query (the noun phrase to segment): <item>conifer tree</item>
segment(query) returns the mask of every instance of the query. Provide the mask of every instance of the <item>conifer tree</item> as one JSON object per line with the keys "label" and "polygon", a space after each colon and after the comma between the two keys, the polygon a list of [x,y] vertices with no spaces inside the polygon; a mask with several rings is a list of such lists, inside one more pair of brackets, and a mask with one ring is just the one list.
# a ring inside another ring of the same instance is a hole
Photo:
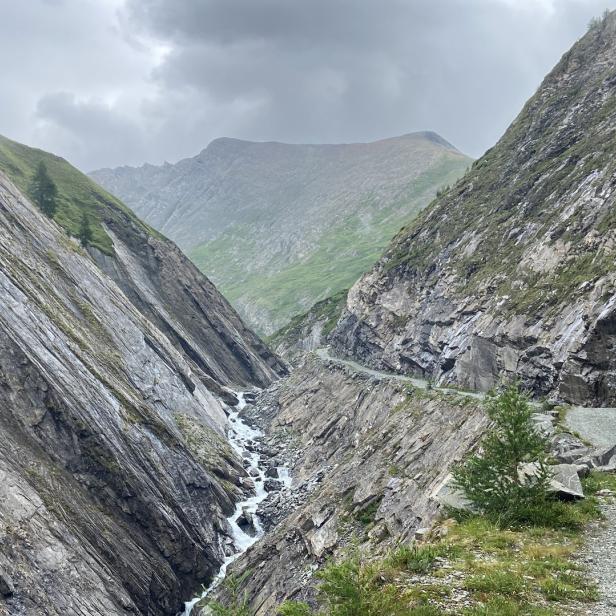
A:
{"label": "conifer tree", "polygon": [[[527,397],[521,393],[516,385],[511,385],[496,395],[489,395],[486,400],[486,411],[494,425],[482,442],[483,453],[472,455],[454,469],[453,473],[456,484],[461,488],[472,503],[481,511],[498,515],[502,517],[522,518],[544,504],[547,498],[550,473],[547,463],[548,440],[539,433],[532,421],[533,409]],[[530,465],[533,470],[531,478],[521,472],[524,464]]]}
{"label": "conifer tree", "polygon": [[93,234],[90,223],[90,219],[87,213],[83,211],[81,218],[78,237],[83,248],[89,246],[93,238]]}
{"label": "conifer tree", "polygon": [[34,202],[47,217],[52,218],[57,210],[57,196],[58,192],[55,184],[49,175],[47,168],[44,162],[40,161],[30,187],[30,192]]}

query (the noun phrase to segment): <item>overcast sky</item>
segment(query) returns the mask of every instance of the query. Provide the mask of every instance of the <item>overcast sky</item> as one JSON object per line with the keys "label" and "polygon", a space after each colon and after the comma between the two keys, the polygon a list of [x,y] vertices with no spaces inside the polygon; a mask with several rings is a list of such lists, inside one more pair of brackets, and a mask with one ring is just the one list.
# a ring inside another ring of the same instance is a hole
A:
{"label": "overcast sky", "polygon": [[589,19],[616,5],[613,0],[0,0],[0,134],[55,152],[87,171],[103,166],[173,161],[196,154],[217,136],[310,143],[364,141],[426,129],[435,130],[465,152],[477,157],[495,142],[556,61],[586,29]]}

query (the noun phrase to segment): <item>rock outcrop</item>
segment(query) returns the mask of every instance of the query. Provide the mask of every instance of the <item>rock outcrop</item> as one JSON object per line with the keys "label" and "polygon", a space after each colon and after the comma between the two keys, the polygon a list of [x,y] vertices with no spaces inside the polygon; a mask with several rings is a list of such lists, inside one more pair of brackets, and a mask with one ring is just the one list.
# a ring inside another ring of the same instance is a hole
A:
{"label": "rock outcrop", "polygon": [[298,360],[305,354],[325,346],[327,338],[336,324],[344,308],[348,291],[344,290],[335,295],[318,302],[305,313],[296,316],[284,327],[268,338],[268,342],[277,354],[291,362]]}
{"label": "rock outcrop", "polygon": [[285,368],[244,325],[211,284],[166,240],[153,235],[131,214],[99,202],[99,215],[114,247],[107,256],[94,247],[89,254],[56,223],[45,218],[0,171],[0,615],[29,616],[33,614],[107,616],[125,614],[174,615],[194,590],[213,576],[224,557],[225,518],[234,508],[245,471],[225,440],[225,400],[235,400],[228,386],[265,385]]}
{"label": "rock outcrop", "polygon": [[375,366],[481,390],[491,388],[499,379],[516,377],[536,393],[590,406],[616,404],[616,274],[615,259],[616,221],[616,53],[616,12],[593,24],[582,39],[559,62],[499,142],[471,167],[470,171],[397,237],[379,263],[349,291],[345,313],[330,338],[338,351]]}
{"label": "rock outcrop", "polygon": [[310,145],[247,142],[235,139],[217,139],[197,156],[169,165],[96,170],[90,176],[125,202],[144,220],[177,242],[235,305],[247,322],[269,335],[316,302],[349,287],[373,264],[396,232],[431,200],[440,187],[456,181],[472,161],[435,133],[416,133],[366,144]]}
{"label": "rock outcrop", "polygon": [[429,526],[439,512],[440,505],[434,497],[448,476],[448,464],[463,457],[477,441],[488,423],[477,399],[454,393],[420,390],[394,379],[381,379],[357,372],[336,362],[325,362],[312,355],[286,379],[273,386],[258,403],[256,412],[262,422],[269,422],[268,432],[277,445],[286,442],[290,449],[288,458],[293,461],[293,492],[274,495],[271,503],[265,502],[265,511],[285,511],[286,517],[232,566],[232,573],[240,579],[257,616],[272,616],[285,598],[309,598],[314,589],[313,573],[333,554],[339,554],[355,542],[372,555],[382,553],[399,542],[412,540],[417,530]]}

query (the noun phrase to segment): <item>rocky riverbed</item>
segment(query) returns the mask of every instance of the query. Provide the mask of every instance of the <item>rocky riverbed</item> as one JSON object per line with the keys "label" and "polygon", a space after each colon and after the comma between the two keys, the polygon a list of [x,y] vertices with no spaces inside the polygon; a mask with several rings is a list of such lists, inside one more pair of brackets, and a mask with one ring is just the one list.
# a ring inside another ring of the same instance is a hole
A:
{"label": "rocky riverbed", "polygon": [[229,566],[261,538],[271,524],[274,512],[271,507],[262,508],[262,503],[270,498],[270,503],[279,502],[281,493],[290,491],[292,480],[288,467],[284,463],[284,456],[277,455],[277,449],[264,443],[264,432],[254,424],[254,413],[251,420],[245,411],[255,399],[255,392],[236,392],[238,403],[229,412],[229,427],[227,435],[231,446],[241,460],[248,477],[240,479],[242,486],[247,489],[247,498],[238,502],[232,515],[227,518],[228,533],[225,540],[224,550],[226,557],[218,572],[211,583],[201,594],[186,602],[183,616],[191,616],[196,605],[203,600],[224,581]]}

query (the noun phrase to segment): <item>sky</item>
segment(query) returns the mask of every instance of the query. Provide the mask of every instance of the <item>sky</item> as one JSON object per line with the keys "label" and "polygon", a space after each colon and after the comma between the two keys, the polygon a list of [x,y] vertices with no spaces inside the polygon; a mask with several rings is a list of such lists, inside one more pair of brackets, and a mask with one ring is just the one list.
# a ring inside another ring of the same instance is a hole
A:
{"label": "sky", "polygon": [[63,156],[84,171],[128,164],[173,162],[198,153],[218,136],[300,143],[331,143],[369,141],[419,130],[433,130],[475,158],[493,145],[564,52],[584,33],[591,18],[616,5],[613,0],[0,0],[0,134]]}

